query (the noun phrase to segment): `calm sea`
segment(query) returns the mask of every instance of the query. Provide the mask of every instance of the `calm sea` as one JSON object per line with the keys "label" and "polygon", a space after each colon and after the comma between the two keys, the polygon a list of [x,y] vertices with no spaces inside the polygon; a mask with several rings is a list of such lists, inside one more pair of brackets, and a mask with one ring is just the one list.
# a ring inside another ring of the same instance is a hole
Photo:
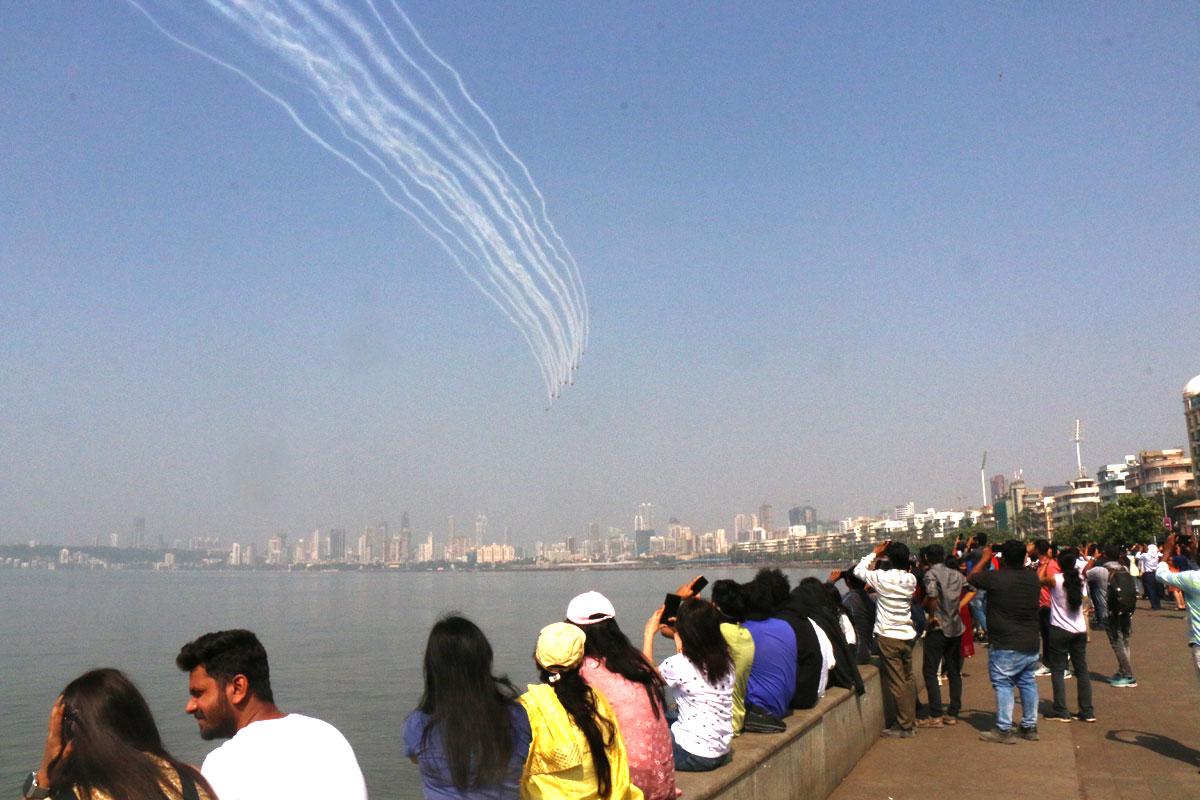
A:
{"label": "calm sea", "polygon": [[[694,571],[615,571],[468,573],[250,573],[58,572],[0,569],[0,791],[17,792],[25,773],[39,764],[50,705],[66,683],[90,667],[113,666],[128,672],[146,696],[170,750],[196,765],[215,744],[200,740],[193,719],[185,715],[186,677],[175,669],[173,659],[183,643],[206,631],[239,626],[255,630],[270,653],[273,690],[281,708],[323,718],[341,729],[354,747],[373,798],[419,798],[419,775],[402,751],[402,720],[420,697],[423,648],[430,625],[449,610],[465,613],[484,629],[496,650],[497,667],[519,685],[538,680],[530,657],[539,627],[564,617],[566,603],[574,594],[591,589],[602,591],[614,602],[622,627],[636,644],[648,614],[661,603],[663,594],[688,579]],[[747,581],[751,570],[724,568],[706,572],[711,581],[725,576]],[[669,654],[670,644],[660,639],[660,659]],[[792,581],[811,573],[792,570]]]}

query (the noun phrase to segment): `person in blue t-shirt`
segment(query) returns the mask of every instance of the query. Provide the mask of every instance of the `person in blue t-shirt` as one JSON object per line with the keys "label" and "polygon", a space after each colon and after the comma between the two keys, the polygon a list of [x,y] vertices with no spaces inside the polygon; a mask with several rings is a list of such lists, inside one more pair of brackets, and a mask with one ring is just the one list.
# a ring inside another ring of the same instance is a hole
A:
{"label": "person in blue t-shirt", "polygon": [[797,682],[797,637],[792,625],[775,615],[779,603],[786,602],[790,588],[786,577],[778,570],[761,570],[755,579],[742,587],[748,610],[747,619],[742,625],[750,632],[754,645],[754,657],[748,679],[745,702],[747,710],[780,718],[790,715]]}
{"label": "person in blue t-shirt", "polygon": [[418,706],[406,719],[404,733],[406,755],[419,766],[426,800],[518,800],[521,777],[531,740],[531,728],[525,709],[515,701],[517,691],[507,678],[492,675],[493,651],[485,635],[475,624],[461,616],[448,616],[432,626],[424,658],[424,691]]}

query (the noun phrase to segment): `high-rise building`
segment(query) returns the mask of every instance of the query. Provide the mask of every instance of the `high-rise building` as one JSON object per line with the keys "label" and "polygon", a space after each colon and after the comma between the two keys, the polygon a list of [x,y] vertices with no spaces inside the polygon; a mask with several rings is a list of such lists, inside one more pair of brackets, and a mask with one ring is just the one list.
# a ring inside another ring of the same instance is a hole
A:
{"label": "high-rise building", "polygon": [[346,540],[346,532],[344,529],[336,528],[330,530],[329,541],[329,550],[328,555],[330,559],[336,562],[342,562],[346,560],[347,553]]}
{"label": "high-rise building", "polygon": [[488,524],[488,520],[485,514],[479,513],[475,519],[475,546],[479,547],[483,545],[486,539]]}
{"label": "high-rise building", "polygon": [[647,502],[643,502],[639,506],[635,519],[634,526],[634,530],[653,530],[654,526],[654,504]]}
{"label": "high-rise building", "polygon": [[1197,375],[1186,384],[1183,395],[1185,411],[1185,419],[1192,462],[1192,469],[1194,478],[1200,478],[1200,375]]}
{"label": "high-rise building", "polygon": [[1126,483],[1129,470],[1137,465],[1137,458],[1131,455],[1127,455],[1124,462],[1103,465],[1097,469],[1096,479],[1101,504],[1105,505],[1114,501],[1123,495],[1131,493]]}
{"label": "high-rise building", "polygon": [[309,551],[305,559],[307,561],[317,562],[321,560],[322,556],[322,541],[324,537],[319,529],[313,531],[309,540]]}
{"label": "high-rise building", "polygon": [[1170,449],[1139,452],[1136,465],[1130,467],[1126,480],[1126,486],[1130,491],[1144,496],[1155,495],[1161,492],[1179,492],[1188,490],[1194,486],[1193,461],[1180,447]]}
{"label": "high-rise building", "polygon": [[769,504],[765,503],[760,506],[758,517],[759,526],[769,533],[773,530],[773,507]]}
{"label": "high-rise building", "polygon": [[144,517],[137,517],[133,519],[130,547],[134,549],[143,549],[146,544],[145,540],[146,530],[146,521]]}
{"label": "high-rise building", "polygon": [[992,476],[989,481],[990,487],[990,493],[993,503],[1008,496],[1008,482],[1006,476],[1001,473]]}
{"label": "high-rise building", "polygon": [[288,563],[289,559],[289,555],[287,549],[287,538],[286,534],[277,534],[269,539],[267,544],[266,563],[272,565],[280,565]]}

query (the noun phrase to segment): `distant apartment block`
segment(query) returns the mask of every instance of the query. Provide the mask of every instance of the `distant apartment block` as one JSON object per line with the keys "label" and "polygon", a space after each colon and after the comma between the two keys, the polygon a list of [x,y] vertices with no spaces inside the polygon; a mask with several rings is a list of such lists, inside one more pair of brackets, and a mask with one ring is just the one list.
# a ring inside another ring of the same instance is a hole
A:
{"label": "distant apartment block", "polygon": [[1149,450],[1139,452],[1136,465],[1130,468],[1126,480],[1126,486],[1130,492],[1148,496],[1157,494],[1164,491],[1177,492],[1189,490],[1194,486],[1193,462],[1181,447],[1162,450]]}

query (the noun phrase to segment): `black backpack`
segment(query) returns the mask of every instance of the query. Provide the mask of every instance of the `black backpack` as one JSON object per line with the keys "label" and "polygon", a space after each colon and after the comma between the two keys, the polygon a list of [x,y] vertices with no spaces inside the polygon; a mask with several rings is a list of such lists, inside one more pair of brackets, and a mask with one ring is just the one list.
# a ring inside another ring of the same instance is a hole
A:
{"label": "black backpack", "polygon": [[1136,610],[1137,604],[1136,580],[1127,570],[1110,570],[1110,574],[1107,593],[1107,601],[1109,613],[1132,614]]}

